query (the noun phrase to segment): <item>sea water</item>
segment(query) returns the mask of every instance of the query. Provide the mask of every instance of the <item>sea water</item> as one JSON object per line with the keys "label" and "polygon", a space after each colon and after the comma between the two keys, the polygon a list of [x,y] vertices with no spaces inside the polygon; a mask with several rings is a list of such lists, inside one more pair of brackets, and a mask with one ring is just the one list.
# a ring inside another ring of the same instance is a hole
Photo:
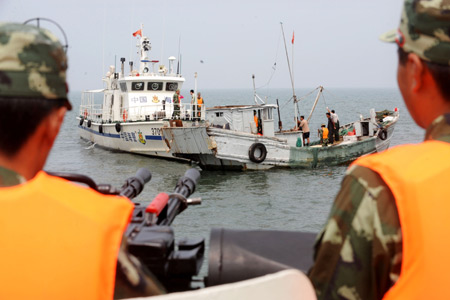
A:
{"label": "sea water", "polygon": [[[208,240],[211,228],[283,230],[318,232],[325,222],[346,170],[346,165],[313,169],[275,169],[264,171],[231,172],[217,171],[202,171],[194,196],[202,198],[202,205],[190,207],[177,217],[173,225],[176,238],[187,237],[202,237]],[[138,169],[144,167],[151,171],[152,178],[136,201],[149,202],[160,192],[172,192],[178,179],[188,169],[196,165],[107,150],[79,138],[77,119],[81,93],[71,93],[70,98],[74,108],[67,115],[44,170],[78,173],[90,176],[98,183],[109,183],[119,188],[127,178],[135,174]],[[415,124],[408,112],[397,89],[325,89],[310,120],[311,140],[318,139],[317,130],[322,122],[326,124],[326,107],[334,109],[339,116],[341,125],[357,120],[361,115],[368,116],[370,109],[381,110],[399,108],[400,117],[391,140],[391,147],[407,143],[417,143],[424,139],[424,131]],[[253,90],[202,90],[202,95],[206,106],[248,104],[254,104]],[[294,128],[294,107],[292,101],[292,91],[288,89],[261,90],[259,95],[269,103],[275,103],[279,100],[283,129]],[[311,90],[297,90],[297,96],[300,100],[298,106],[301,115],[309,116],[316,92],[303,99]],[[182,101],[190,101],[188,90],[181,90],[185,97]],[[278,113],[274,111],[275,127],[278,128]]]}

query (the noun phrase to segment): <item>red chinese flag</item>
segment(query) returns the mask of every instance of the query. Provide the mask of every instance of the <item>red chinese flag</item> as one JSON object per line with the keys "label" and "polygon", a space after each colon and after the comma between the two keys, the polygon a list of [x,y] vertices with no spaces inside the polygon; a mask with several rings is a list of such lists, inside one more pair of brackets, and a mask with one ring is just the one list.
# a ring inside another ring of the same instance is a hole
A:
{"label": "red chinese flag", "polygon": [[293,30],[292,43],[293,45],[294,43],[294,32]]}
{"label": "red chinese flag", "polygon": [[139,30],[133,33],[133,35],[135,38],[138,34],[139,35],[142,37],[142,33],[140,28]]}

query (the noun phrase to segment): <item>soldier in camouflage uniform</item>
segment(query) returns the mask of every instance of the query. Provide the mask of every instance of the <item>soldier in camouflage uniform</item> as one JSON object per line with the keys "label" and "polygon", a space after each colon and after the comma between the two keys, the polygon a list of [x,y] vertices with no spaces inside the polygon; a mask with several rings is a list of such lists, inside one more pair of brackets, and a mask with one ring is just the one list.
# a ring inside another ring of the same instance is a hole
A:
{"label": "soldier in camouflage uniform", "polygon": [[[64,50],[56,37],[48,31],[32,26],[10,23],[0,23],[0,127],[3,131],[0,135],[0,211],[2,207],[2,195],[3,189],[25,185],[41,171],[63,119],[66,110],[72,108],[67,96],[66,74],[67,60]],[[126,239],[123,237],[117,260],[117,268],[115,284],[115,298],[119,298],[160,294],[164,292],[164,288],[143,268],[139,261],[128,253]],[[59,116],[50,118],[57,123],[50,126],[57,126],[54,137],[36,141],[36,132],[40,130],[42,123],[48,122],[50,113]],[[26,266],[17,266],[24,269],[24,275],[27,271]],[[31,274],[36,277],[43,274]],[[40,291],[34,291],[38,297]],[[9,243],[4,239],[1,243]],[[66,291],[69,296],[71,291]],[[26,280],[22,283],[26,286]],[[32,275],[28,274],[27,279]]]}
{"label": "soldier in camouflage uniform", "polygon": [[[396,199],[391,186],[383,179],[384,174],[377,172],[366,166],[359,165],[357,160],[347,171],[327,222],[316,241],[314,258],[315,262],[309,273],[309,277],[315,287],[318,299],[382,299],[401,277],[402,264],[404,241]],[[418,125],[426,129],[425,141],[441,141],[450,144],[450,0],[427,1],[423,0],[405,0],[399,29],[388,33],[379,38],[385,41],[398,43],[399,55],[398,83],[407,107]],[[438,176],[447,176],[450,183],[450,169]],[[433,287],[419,287],[430,291]],[[443,157],[443,161],[449,160],[449,156]],[[442,294],[441,299],[449,299]],[[426,202],[430,199],[419,199]],[[442,235],[443,240],[449,238]],[[429,166],[432,172],[434,166]],[[444,274],[437,276],[448,276]]]}
{"label": "soldier in camouflage uniform", "polygon": [[178,88],[173,96],[173,106],[174,108],[173,117],[180,116],[180,91]]}

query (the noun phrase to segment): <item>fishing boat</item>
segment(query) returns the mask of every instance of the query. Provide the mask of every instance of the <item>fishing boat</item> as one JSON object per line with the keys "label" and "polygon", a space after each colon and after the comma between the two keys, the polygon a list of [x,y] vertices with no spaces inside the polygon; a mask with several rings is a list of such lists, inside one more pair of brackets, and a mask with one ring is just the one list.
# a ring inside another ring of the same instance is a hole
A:
{"label": "fishing boat", "polygon": [[137,37],[137,46],[139,57],[139,69],[133,69],[133,61],[129,62],[130,68],[129,73],[125,75],[125,58],[121,58],[121,69],[119,73],[112,65],[103,79],[104,89],[83,91],[77,122],[81,138],[90,141],[96,145],[107,148],[145,155],[168,158],[178,158],[173,156],[161,131],[162,126],[189,127],[198,122],[204,120],[205,109],[196,110],[200,107],[191,103],[180,103],[179,107],[173,102],[174,95],[182,86],[185,81],[179,71],[175,72],[174,65],[176,59],[173,55],[168,58],[169,64],[168,68],[157,60],[150,60],[148,55],[151,48],[150,40],[143,33],[142,27],[132,35]]}
{"label": "fishing boat", "polygon": [[[321,144],[319,140],[311,142],[307,147],[303,142],[303,132],[299,130],[275,130],[274,110],[279,106],[265,103],[244,106],[220,106],[208,108],[206,112],[206,117],[209,126],[198,127],[194,130],[190,129],[163,127],[162,132],[170,141],[171,152],[176,156],[197,161],[203,169],[261,170],[277,167],[304,168],[312,168],[337,165],[348,163],[363,155],[388,149],[399,114],[398,109],[375,112],[372,108],[369,117],[365,118],[361,116],[353,122],[340,126],[339,130],[340,140],[333,144],[325,146]],[[313,107],[315,107],[324,87],[320,87]],[[261,129],[257,130],[256,123],[253,118],[256,114]]]}
{"label": "fishing boat", "polygon": [[[350,162],[363,155],[387,149],[399,116],[398,110],[391,111],[387,110],[376,113],[373,108],[370,112],[370,116],[366,118],[360,116],[357,120],[339,127],[339,141],[329,146],[322,146],[319,141],[311,143],[307,146],[303,144],[303,132],[299,130],[282,130],[280,114],[278,109],[279,131],[275,131],[274,110],[280,106],[273,104],[268,104],[257,95],[255,85],[255,78],[253,74],[254,105],[232,106],[220,106],[208,108],[206,112],[207,126],[201,126],[191,130],[179,128],[162,128],[164,135],[170,142],[171,153],[175,156],[198,161],[202,168],[207,169],[263,170],[276,167],[309,168],[337,165]],[[293,94],[291,98],[294,105],[294,119],[298,120],[299,110],[297,97],[295,91],[293,74],[290,64],[282,22],[281,27]],[[307,121],[309,122],[323,90],[323,86],[319,86],[317,95]]]}

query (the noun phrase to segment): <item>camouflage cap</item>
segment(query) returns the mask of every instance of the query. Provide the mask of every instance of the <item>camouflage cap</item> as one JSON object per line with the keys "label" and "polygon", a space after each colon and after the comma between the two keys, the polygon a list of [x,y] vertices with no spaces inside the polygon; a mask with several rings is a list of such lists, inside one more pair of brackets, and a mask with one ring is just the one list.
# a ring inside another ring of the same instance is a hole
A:
{"label": "camouflage cap", "polygon": [[60,42],[53,34],[46,30],[34,26],[12,23],[0,23],[0,96],[21,97],[30,97],[52,99],[67,99],[67,87],[66,80],[67,58]]}
{"label": "camouflage cap", "polygon": [[405,0],[400,24],[398,30],[392,30],[380,36],[380,39],[387,42],[395,42],[406,52],[413,52],[423,59],[432,62],[445,65],[450,65],[450,0]]}

